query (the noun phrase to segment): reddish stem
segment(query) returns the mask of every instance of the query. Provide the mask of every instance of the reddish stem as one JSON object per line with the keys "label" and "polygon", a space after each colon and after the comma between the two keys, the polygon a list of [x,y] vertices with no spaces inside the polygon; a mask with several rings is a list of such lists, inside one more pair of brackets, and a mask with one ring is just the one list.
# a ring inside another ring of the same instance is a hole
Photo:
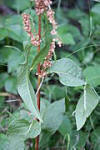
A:
{"label": "reddish stem", "polygon": [[[39,15],[38,18],[38,28],[39,42],[41,39],[41,15]],[[40,111],[40,91],[39,89],[37,96],[37,103],[39,111]],[[40,136],[36,137],[35,142],[35,150],[38,150],[39,148],[39,137]],[[41,79],[40,80],[40,76],[38,75],[38,83],[37,90],[39,88]],[[40,69],[40,62],[38,65],[37,71],[39,72],[37,73],[40,74],[41,70]],[[37,50],[39,54],[40,50],[40,45],[39,45]]]}
{"label": "reddish stem", "polygon": [[[39,41],[41,40],[41,15],[39,15],[38,20],[38,29]],[[38,108],[40,111],[40,89],[37,95],[37,102]],[[39,88],[40,84],[40,76],[38,75],[38,86],[37,89]],[[38,72],[39,75],[40,74],[41,70],[40,69],[40,64],[38,64]],[[39,54],[40,50],[40,44],[38,47],[38,50],[37,50]]]}

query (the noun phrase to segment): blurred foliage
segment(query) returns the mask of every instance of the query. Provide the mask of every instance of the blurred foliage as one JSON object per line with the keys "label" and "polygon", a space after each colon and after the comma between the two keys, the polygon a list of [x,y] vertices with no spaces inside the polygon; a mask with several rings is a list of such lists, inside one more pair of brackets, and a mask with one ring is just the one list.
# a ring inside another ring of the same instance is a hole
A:
{"label": "blurred foliage", "polygon": [[[28,134],[27,133],[28,141],[24,134],[30,127],[32,116],[28,115],[27,109],[23,110],[24,105],[17,91],[17,74],[19,67],[21,63],[25,63],[26,59],[26,55],[25,51],[26,45],[26,41],[28,41],[28,35],[24,32],[21,14],[24,11],[30,12],[30,7],[34,9],[34,3],[28,0],[1,0],[0,3],[0,150],[32,150],[34,143],[33,138],[40,133],[40,125],[34,120],[32,127]],[[60,150],[83,150],[81,149],[90,150],[100,150],[100,103],[96,108],[88,119],[87,118],[89,114],[87,113],[85,117],[87,120],[85,125],[81,130],[77,131],[74,114],[74,110],[80,112],[81,106],[82,97],[81,95],[84,87],[77,87],[69,88],[71,87],[62,86],[62,81],[65,85],[69,85],[65,75],[63,75],[64,82],[60,77],[60,83],[59,80],[60,75],[59,72],[57,76],[53,74],[46,78],[41,89],[41,112],[45,122],[42,126],[42,130],[40,138],[40,149],[53,150],[55,149]],[[58,23],[58,33],[64,45],[60,48],[56,47],[56,58],[62,60],[63,56],[68,59],[70,58],[77,64],[82,67],[84,78],[89,85],[96,90],[97,93],[100,94],[100,5],[99,1],[93,0],[95,1],[89,0],[85,1],[75,0],[54,0],[52,6],[56,13],[55,12],[56,19]],[[33,70],[30,75],[30,79],[32,84],[36,92],[37,82],[37,77]],[[29,63],[32,64],[32,60],[34,60],[36,53],[35,48],[31,46],[29,58]],[[75,64],[73,63],[65,66],[67,72],[69,66],[72,65],[72,67],[76,73],[75,76],[80,76],[80,71],[75,68]],[[73,77],[73,69],[68,81],[72,80],[72,85],[76,83],[76,78]],[[88,100],[95,101],[94,91],[93,96]],[[51,72],[55,72],[55,68],[51,67]],[[65,98],[65,109],[63,102],[62,98]],[[43,58],[47,52],[41,53]],[[35,62],[37,65],[39,60],[40,56],[38,58]],[[33,10],[32,13],[33,17],[36,17]],[[79,109],[75,106],[78,102]],[[84,118],[80,118],[83,124]],[[13,127],[17,128],[17,134]],[[32,131],[37,131],[31,135]],[[35,22],[36,27],[38,22]],[[62,62],[62,61],[59,63],[59,67]],[[20,132],[19,127],[21,127],[21,131]],[[82,81],[80,80],[80,86]],[[90,107],[93,107],[92,103]],[[62,116],[64,112],[64,118]],[[11,133],[9,137],[7,136]],[[18,121],[20,118],[20,122]]]}

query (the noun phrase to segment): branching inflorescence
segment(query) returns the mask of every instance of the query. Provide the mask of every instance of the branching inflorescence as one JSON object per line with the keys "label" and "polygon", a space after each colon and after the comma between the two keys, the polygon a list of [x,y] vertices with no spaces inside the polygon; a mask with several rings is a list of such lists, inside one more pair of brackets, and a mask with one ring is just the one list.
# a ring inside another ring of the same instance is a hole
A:
{"label": "branching inflorescence", "polygon": [[29,14],[24,14],[26,13],[22,14],[23,19],[24,29],[28,34],[29,35],[31,40],[31,44],[35,46],[39,46],[40,44],[39,35],[38,34],[34,36],[31,30],[30,16]]}
{"label": "branching inflorescence", "polygon": [[[53,38],[52,39],[52,43],[51,41],[49,52],[48,50],[48,55],[46,56],[44,61],[42,65],[41,66],[41,72],[39,73],[37,73],[41,78],[46,76],[47,75],[46,71],[50,66],[51,68],[52,62],[51,64],[51,59],[55,50],[55,43],[57,42],[59,46],[60,47],[61,47],[61,43],[62,44],[58,37],[57,32],[57,24],[55,20],[54,15],[55,14],[53,10],[52,11],[50,4],[51,6],[52,2],[51,0],[35,0],[35,8],[37,16],[39,16],[43,14],[44,13],[46,13],[48,20],[52,26],[51,34]],[[39,39],[39,35],[37,34],[34,35],[31,30],[30,16],[29,14],[25,14],[25,13],[22,15],[23,19],[24,29],[28,34],[29,35],[31,40],[31,44],[35,46],[39,46],[41,42],[41,39]]]}

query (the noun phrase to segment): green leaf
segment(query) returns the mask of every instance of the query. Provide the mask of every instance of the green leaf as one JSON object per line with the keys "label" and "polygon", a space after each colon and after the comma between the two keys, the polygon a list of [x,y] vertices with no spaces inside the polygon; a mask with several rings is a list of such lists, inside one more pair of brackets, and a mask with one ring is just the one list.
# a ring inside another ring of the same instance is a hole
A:
{"label": "green leaf", "polygon": [[18,120],[22,120],[23,119],[29,122],[35,118],[32,117],[34,116],[30,114],[29,111],[28,111],[24,109],[20,109],[22,110],[18,110],[11,114],[11,116],[9,118],[8,122],[8,126],[11,126],[9,125],[13,123],[11,122],[16,122]]}
{"label": "green leaf", "polygon": [[20,109],[22,110],[19,111],[18,109],[18,111],[13,113],[9,118],[8,122],[8,126],[7,135],[10,136],[18,136],[24,140],[22,141],[24,141],[29,138],[34,138],[40,134],[41,130],[41,123],[36,120],[34,120],[33,115],[31,115],[28,111]]}
{"label": "green leaf", "polygon": [[6,38],[8,34],[7,30],[4,28],[0,28],[0,41]]}
{"label": "green leaf", "polygon": [[86,54],[86,56],[84,58],[83,63],[86,64],[90,63],[92,60],[94,56],[94,52],[89,50]]}
{"label": "green leaf", "polygon": [[4,85],[5,83],[8,78],[8,74],[6,73],[0,73],[0,90]]}
{"label": "green leaf", "polygon": [[61,124],[64,118],[64,114],[65,110],[64,105],[64,100],[57,101],[51,104],[48,104],[50,103],[46,100],[42,99],[41,102],[41,112],[44,117],[44,124],[42,126],[42,131],[40,135],[40,149],[45,149],[48,144],[50,141],[50,139],[53,133],[54,134],[59,128],[59,127]]}
{"label": "green leaf", "polygon": [[40,138],[39,145],[41,150],[46,149],[47,146],[48,148],[48,143],[50,143],[50,139],[52,135],[50,134],[52,133],[46,130],[42,130],[41,135],[40,133]]}
{"label": "green leaf", "polygon": [[9,136],[8,139],[9,145],[8,146],[8,150],[24,150],[25,149],[25,145],[23,139],[19,136]]}
{"label": "green leaf", "polygon": [[67,25],[63,25],[59,26],[58,30],[58,34],[63,44],[72,45],[76,44],[75,43],[74,39],[72,35],[72,34],[67,31],[68,30]]}
{"label": "green leaf", "polygon": [[66,134],[71,134],[72,130],[72,126],[70,121],[68,117],[66,116],[68,115],[65,115],[62,123],[59,128],[59,132],[64,136],[68,135]]}
{"label": "green leaf", "polygon": [[99,85],[100,85],[100,66],[98,65],[94,66],[90,66],[85,69],[83,73],[85,78],[86,78],[86,82],[91,85],[95,87]]}
{"label": "green leaf", "polygon": [[[80,24],[81,24],[82,29],[84,37],[87,37],[85,38],[86,42],[88,40],[88,36],[90,31],[91,32],[91,28],[90,29],[89,28],[87,28],[87,25],[89,27],[89,21],[88,21],[90,19],[89,16],[87,16],[85,15],[84,17],[81,17],[81,19],[79,21]],[[87,38],[87,39],[86,39]]]}
{"label": "green leaf", "polygon": [[[81,9],[77,8],[72,8],[74,9],[70,9],[67,13],[68,18],[69,18],[73,19],[78,20],[82,18],[86,15],[85,12],[84,13]],[[70,25],[71,25],[71,24],[70,23]]]}
{"label": "green leaf", "polygon": [[52,99],[57,100],[61,99],[65,97],[67,92],[67,87],[65,86],[61,87],[63,86],[55,85],[50,85],[46,88],[44,88],[44,91],[47,97],[49,97],[49,99]]}
{"label": "green leaf", "polygon": [[[41,130],[41,123],[35,120],[33,120],[33,121],[30,125],[27,132],[27,138],[35,138],[36,137],[40,134]],[[32,125],[31,126],[31,124],[32,124]]]}
{"label": "green leaf", "polygon": [[71,45],[75,45],[75,42],[72,35],[69,33],[65,34],[60,35],[61,40],[63,44]]}
{"label": "green leaf", "polygon": [[11,25],[6,27],[6,28],[8,31],[8,37],[12,38],[12,39],[22,43],[23,41],[27,39],[27,36],[22,27],[18,24],[12,25],[14,24]]}
{"label": "green leaf", "polygon": [[15,15],[10,15],[5,18],[5,22],[3,23],[5,23],[5,27],[9,27],[11,25],[17,25],[15,24],[22,26],[23,24],[22,20],[22,16],[19,14],[13,14]]}
{"label": "green leaf", "polygon": [[[5,102],[5,98],[2,96],[0,96],[0,114],[2,114],[2,110],[4,109],[6,105]],[[0,128],[2,126],[0,123]]]}
{"label": "green leaf", "polygon": [[91,139],[94,149],[95,150],[100,150],[100,127],[96,128],[91,134]]}
{"label": "green leaf", "polygon": [[24,119],[20,119],[22,120],[15,120],[11,122],[9,127],[8,130],[7,134],[11,136],[19,136],[25,140],[29,138],[34,138],[38,136],[40,134],[41,130],[41,123],[36,120],[34,120],[31,122],[28,121]]}
{"label": "green leaf", "polygon": [[35,93],[33,88],[29,79],[29,73],[27,64],[26,64],[22,66],[21,65],[20,72],[18,78],[18,92],[22,98],[28,110],[37,118],[41,121],[42,121],[39,111],[37,107],[37,102]]}
{"label": "green leaf", "polygon": [[24,150],[25,147],[23,139],[18,136],[9,136],[9,137],[3,134],[0,134],[0,150]]}
{"label": "green leaf", "polygon": [[44,117],[43,121],[44,119],[44,123],[42,128],[49,131],[50,133],[51,131],[51,135],[52,134],[57,131],[62,122],[63,121],[65,109],[64,104],[65,103],[64,100],[60,100],[58,101],[57,101],[49,105],[45,111]]}
{"label": "green leaf", "polygon": [[8,148],[9,142],[8,141],[8,137],[6,135],[2,134],[0,134],[0,150],[6,150],[4,149],[9,150]]}
{"label": "green leaf", "polygon": [[82,75],[81,68],[77,66],[77,64],[70,59],[66,58],[63,58],[58,60],[54,62],[53,63],[53,64],[49,71],[49,73],[53,73],[53,72],[58,74],[59,75],[59,79],[62,84],[64,85],[73,87],[74,86],[80,86],[84,85],[84,80],[82,79]]}
{"label": "green leaf", "polygon": [[6,30],[3,32],[7,32],[7,37],[11,37],[10,38],[17,41],[21,43],[24,41],[26,41],[28,37],[26,32],[24,32],[22,18],[20,15],[14,15],[10,16],[6,17],[6,18],[3,24],[1,29],[2,29]]}
{"label": "green leaf", "polygon": [[90,115],[97,105],[99,100],[99,97],[95,91],[95,90],[89,87],[86,87],[86,94],[83,94],[79,100],[79,101],[76,107],[75,114],[77,129],[78,130],[80,130],[83,126],[85,123],[87,119]]}
{"label": "green leaf", "polygon": [[84,145],[85,146],[88,139],[88,133],[81,131],[79,133],[79,140],[77,146],[76,146],[78,150],[84,149]]}
{"label": "green leaf", "polygon": [[7,1],[5,0],[5,4],[9,6],[9,7],[14,9],[18,11],[23,11],[25,9],[30,7],[30,1],[28,0],[21,0],[23,1],[17,0],[12,0],[14,1],[10,0]]}
{"label": "green leaf", "polygon": [[5,90],[8,92],[12,93],[17,94],[17,81],[16,77],[10,77],[12,76],[8,77],[8,78],[5,83]]}
{"label": "green leaf", "polygon": [[32,62],[31,70],[35,68],[42,60],[43,62],[43,59],[47,56],[49,49],[51,41],[50,39],[46,44],[41,50],[35,57]]}
{"label": "green leaf", "polygon": [[84,148],[85,145],[88,138],[88,133],[82,132],[83,131],[78,132],[73,130],[73,131],[70,137],[70,148],[71,150],[74,149],[80,150]]}
{"label": "green leaf", "polygon": [[100,16],[100,4],[97,4],[93,6],[91,11],[94,13],[99,14]]}
{"label": "green leaf", "polygon": [[45,115],[45,111],[46,109],[50,104],[49,100],[48,102],[47,99],[41,98],[40,105],[41,106],[40,109],[40,113],[42,117]]}
{"label": "green leaf", "polygon": [[10,50],[7,48],[4,47],[0,49],[0,62],[1,64],[6,63],[9,61],[9,58],[11,54],[11,50]]}
{"label": "green leaf", "polygon": [[[8,63],[8,72],[10,73],[17,70],[19,66],[19,64],[21,64],[24,60],[24,56],[22,52],[20,52],[22,51],[18,49],[18,48],[10,46],[6,46],[6,47],[1,48],[0,53],[0,62],[1,64]],[[15,60],[16,58],[16,62]]]}

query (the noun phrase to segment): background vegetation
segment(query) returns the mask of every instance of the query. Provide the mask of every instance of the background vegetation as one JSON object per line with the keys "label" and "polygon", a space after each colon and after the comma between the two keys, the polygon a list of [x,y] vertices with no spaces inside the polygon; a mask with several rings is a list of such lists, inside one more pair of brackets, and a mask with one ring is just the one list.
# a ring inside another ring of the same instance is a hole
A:
{"label": "background vegetation", "polygon": [[[7,148],[7,139],[6,132],[12,132],[13,128],[7,130],[12,120],[16,123],[16,120],[20,117],[29,118],[28,114],[24,112],[23,108],[23,104],[21,99],[17,91],[17,71],[19,66],[24,60],[23,52],[24,50],[26,35],[23,28],[22,18],[20,14],[25,10],[30,8],[31,4],[30,0],[1,0],[0,3],[0,150],[32,150],[35,141],[31,139],[31,134],[26,140],[24,145],[21,141],[19,142],[17,137],[10,139],[11,143],[12,143],[10,149]],[[75,120],[74,112],[78,101],[83,91],[83,87],[78,87],[72,88],[64,86],[59,82],[57,75],[51,75],[45,79],[45,80],[41,90],[41,101],[46,104],[40,106],[47,107],[51,102],[54,104],[50,104],[48,111],[47,122],[44,126],[40,138],[40,149],[53,150],[100,150],[100,104],[98,104],[96,108],[91,115],[87,120],[83,128],[79,131],[77,131]],[[52,7],[55,11],[56,19],[58,23],[58,33],[64,45],[60,48],[56,46],[56,54],[57,59],[63,58],[70,58],[76,62],[82,68],[84,77],[88,83],[94,88],[99,96],[100,92],[100,5],[99,1],[81,0],[54,0]],[[61,117],[59,112],[62,111],[61,104],[56,102],[65,97],[66,101],[65,115],[63,120],[61,123]],[[33,71],[30,75],[31,81],[35,90],[37,85],[37,77]],[[29,55],[30,61],[36,54],[35,49],[31,49],[30,56]],[[49,132],[45,127],[48,123],[51,130]],[[54,118],[58,118],[57,122]],[[92,95],[91,101],[93,97]]]}

